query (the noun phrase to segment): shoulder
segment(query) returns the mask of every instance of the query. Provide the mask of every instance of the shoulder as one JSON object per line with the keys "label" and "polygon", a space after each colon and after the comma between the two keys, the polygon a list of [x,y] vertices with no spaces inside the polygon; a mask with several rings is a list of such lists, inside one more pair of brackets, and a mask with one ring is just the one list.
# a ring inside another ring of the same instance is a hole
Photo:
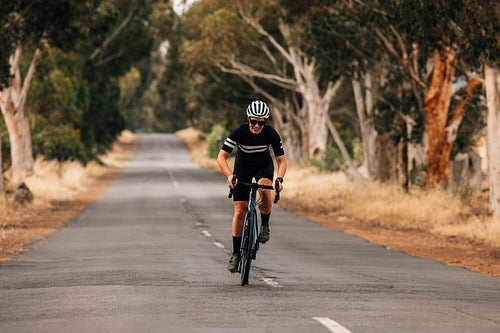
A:
{"label": "shoulder", "polygon": [[242,124],[237,127],[231,132],[230,137],[233,137],[241,135],[246,132],[245,131],[246,127],[248,127],[248,125],[246,124]]}
{"label": "shoulder", "polygon": [[270,125],[266,124],[264,128],[265,133],[269,136],[272,137],[279,137],[279,135],[277,131]]}

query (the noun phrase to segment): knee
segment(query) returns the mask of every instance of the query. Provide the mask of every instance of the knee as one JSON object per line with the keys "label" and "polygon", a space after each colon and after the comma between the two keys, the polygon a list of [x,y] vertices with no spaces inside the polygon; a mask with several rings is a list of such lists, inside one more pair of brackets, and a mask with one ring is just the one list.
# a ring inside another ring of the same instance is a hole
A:
{"label": "knee", "polygon": [[235,204],[234,214],[235,218],[240,219],[244,219],[247,210],[246,205],[242,204]]}
{"label": "knee", "polygon": [[259,204],[259,209],[262,213],[266,214],[270,213],[272,206],[271,194],[270,191],[265,191],[262,196],[261,201]]}

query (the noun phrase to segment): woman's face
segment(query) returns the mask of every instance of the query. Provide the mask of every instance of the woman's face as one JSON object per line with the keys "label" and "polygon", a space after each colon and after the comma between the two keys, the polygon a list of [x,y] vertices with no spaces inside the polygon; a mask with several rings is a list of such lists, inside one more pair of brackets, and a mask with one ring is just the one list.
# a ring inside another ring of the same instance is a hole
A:
{"label": "woman's face", "polygon": [[262,132],[263,129],[265,125],[266,119],[264,118],[249,117],[248,119],[249,121],[249,127],[252,134],[257,135]]}

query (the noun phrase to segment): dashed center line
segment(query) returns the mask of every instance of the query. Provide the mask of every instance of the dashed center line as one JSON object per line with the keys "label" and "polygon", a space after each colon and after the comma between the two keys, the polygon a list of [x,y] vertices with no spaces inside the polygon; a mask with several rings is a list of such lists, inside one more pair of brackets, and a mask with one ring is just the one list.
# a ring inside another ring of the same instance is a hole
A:
{"label": "dashed center line", "polygon": [[219,242],[216,241],[210,233],[206,230],[202,230],[202,234],[208,238],[211,239],[214,245],[219,248],[225,250],[225,248],[223,244]]}
{"label": "dashed center line", "polygon": [[351,333],[351,331],[341,325],[334,320],[331,319],[327,317],[314,317],[313,319],[318,321],[319,322],[324,326],[330,330],[330,332],[337,333]]}
{"label": "dashed center line", "polygon": [[[189,203],[187,199],[180,191],[179,185],[172,172],[169,168],[165,167],[166,170],[177,192],[178,193],[186,211],[190,216],[195,223],[196,227],[201,227],[204,225],[199,217]],[[201,232],[204,236],[211,240],[214,245],[229,254],[231,253],[223,244],[215,240],[208,230],[202,228]],[[270,278],[268,278],[257,272],[254,272],[253,275],[270,286],[277,288],[281,287],[278,282]]]}
{"label": "dashed center line", "polygon": [[[255,271],[251,273],[255,276],[255,277],[264,282],[270,286],[276,288],[281,288],[282,286],[276,281],[271,278],[268,278],[259,273]],[[221,243],[216,241],[209,231],[205,229],[204,229],[200,231],[204,236],[210,239],[214,245],[228,253],[229,255],[230,251],[226,249],[224,245]]]}

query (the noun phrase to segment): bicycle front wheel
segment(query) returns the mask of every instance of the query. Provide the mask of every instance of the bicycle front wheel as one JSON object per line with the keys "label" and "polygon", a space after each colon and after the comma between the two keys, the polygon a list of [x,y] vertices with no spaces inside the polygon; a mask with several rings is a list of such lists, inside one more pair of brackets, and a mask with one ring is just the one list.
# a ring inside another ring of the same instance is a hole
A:
{"label": "bicycle front wheel", "polygon": [[248,285],[249,275],[251,263],[253,257],[252,250],[252,246],[255,242],[256,235],[254,231],[255,229],[256,218],[255,211],[252,211],[247,214],[245,223],[244,238],[242,242],[243,244],[241,251],[241,286]]}

